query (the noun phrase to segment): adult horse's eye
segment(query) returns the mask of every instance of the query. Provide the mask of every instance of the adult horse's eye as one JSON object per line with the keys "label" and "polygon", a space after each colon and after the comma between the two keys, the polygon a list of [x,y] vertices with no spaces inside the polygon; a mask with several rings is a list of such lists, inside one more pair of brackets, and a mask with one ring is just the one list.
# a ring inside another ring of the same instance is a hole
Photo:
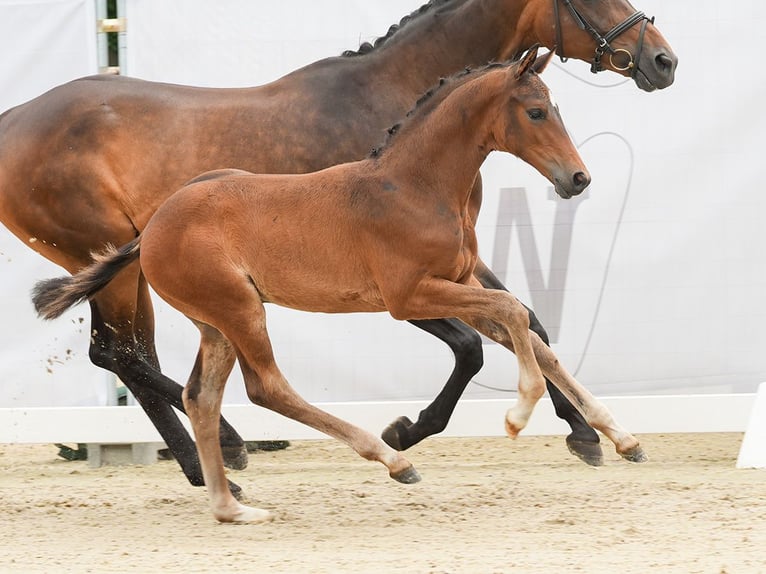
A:
{"label": "adult horse's eye", "polygon": [[545,119],[546,115],[545,111],[539,108],[534,108],[527,110],[527,114],[530,119],[535,120],[540,120]]}

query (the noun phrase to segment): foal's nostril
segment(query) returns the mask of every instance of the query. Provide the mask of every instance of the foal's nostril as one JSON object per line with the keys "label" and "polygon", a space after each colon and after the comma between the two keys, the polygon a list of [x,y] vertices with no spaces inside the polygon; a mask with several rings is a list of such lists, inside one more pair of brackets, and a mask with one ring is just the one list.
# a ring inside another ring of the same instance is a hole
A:
{"label": "foal's nostril", "polygon": [[578,172],[574,174],[573,181],[577,189],[581,191],[588,187],[590,183],[590,177],[586,173],[582,172]]}

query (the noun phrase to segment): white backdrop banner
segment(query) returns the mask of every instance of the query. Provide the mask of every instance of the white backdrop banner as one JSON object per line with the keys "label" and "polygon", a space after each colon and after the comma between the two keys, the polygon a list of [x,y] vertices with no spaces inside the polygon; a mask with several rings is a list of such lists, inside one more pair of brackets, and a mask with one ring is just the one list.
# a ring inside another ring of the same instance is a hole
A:
{"label": "white backdrop banner", "polygon": [[[732,18],[722,0],[680,1],[636,0],[637,7],[652,16],[681,59],[674,86],[649,95],[615,74],[590,75],[588,65],[574,61],[549,67],[543,76],[554,92],[567,125],[593,176],[593,185],[582,197],[568,201],[557,199],[541,176],[510,156],[492,155],[482,171],[485,201],[479,224],[480,253],[517,296],[536,310],[562,362],[598,395],[752,392],[766,377],[766,300],[762,296],[766,279],[762,248],[766,232],[760,222],[766,203],[758,182],[762,133],[766,133],[766,118],[758,108],[766,93],[766,72],[741,54],[758,53],[758,30],[766,24],[766,4],[749,2]],[[213,86],[249,86],[265,83],[313,61],[375,39],[420,5],[412,1],[294,0],[290,2],[127,0],[127,74],[151,80]],[[452,368],[452,353],[437,340],[386,315],[326,316],[269,308],[269,325],[278,362],[293,385],[310,401],[425,399],[435,396]],[[7,325],[20,325],[0,334],[0,406],[32,406],[85,400],[93,394],[83,390],[106,376],[87,363],[87,306],[53,324],[35,320],[27,294],[36,279],[61,273],[7,234],[0,235],[2,280],[0,306]],[[158,314],[158,346],[164,371],[183,384],[192,365],[198,332],[175,311],[161,304]],[[514,356],[496,345],[485,345],[485,365],[466,393],[471,398],[504,398],[514,390],[517,374]],[[240,376],[235,375],[227,390],[227,402],[245,402]],[[30,39],[12,25],[12,46],[26,46]],[[0,65],[1,86],[20,79]],[[718,48],[736,37],[736,55]],[[0,27],[5,20],[8,3],[0,2]]]}

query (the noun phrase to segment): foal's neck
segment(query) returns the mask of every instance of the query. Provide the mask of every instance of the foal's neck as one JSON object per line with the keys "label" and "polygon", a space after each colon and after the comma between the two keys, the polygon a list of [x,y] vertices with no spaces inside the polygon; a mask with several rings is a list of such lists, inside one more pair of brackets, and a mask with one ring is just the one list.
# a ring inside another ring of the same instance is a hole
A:
{"label": "foal's neck", "polygon": [[464,79],[454,81],[455,85],[446,85],[420,103],[378,154],[379,169],[416,183],[416,192],[426,192],[432,197],[441,195],[445,202],[460,205],[467,203],[476,176],[487,155],[497,147],[493,131],[500,108],[497,102],[504,101],[503,93],[506,83],[506,67],[466,75]]}

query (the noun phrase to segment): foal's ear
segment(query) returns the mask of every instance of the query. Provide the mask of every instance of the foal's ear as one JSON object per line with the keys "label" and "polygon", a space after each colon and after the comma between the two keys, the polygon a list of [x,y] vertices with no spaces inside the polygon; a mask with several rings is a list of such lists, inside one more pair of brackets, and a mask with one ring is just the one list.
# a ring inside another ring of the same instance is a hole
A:
{"label": "foal's ear", "polygon": [[545,69],[555,53],[555,49],[543,55],[538,57],[535,61],[532,67],[535,73],[541,74]]}
{"label": "foal's ear", "polygon": [[536,44],[531,48],[522,57],[519,62],[516,72],[516,79],[520,78],[526,73],[530,70],[534,71],[533,66],[536,60],[539,45]]}
{"label": "foal's ear", "polygon": [[538,57],[538,49],[539,45],[534,45],[521,59],[516,73],[516,77],[519,78],[526,72],[542,73],[552,58],[555,52],[555,50],[550,51],[543,55]]}

